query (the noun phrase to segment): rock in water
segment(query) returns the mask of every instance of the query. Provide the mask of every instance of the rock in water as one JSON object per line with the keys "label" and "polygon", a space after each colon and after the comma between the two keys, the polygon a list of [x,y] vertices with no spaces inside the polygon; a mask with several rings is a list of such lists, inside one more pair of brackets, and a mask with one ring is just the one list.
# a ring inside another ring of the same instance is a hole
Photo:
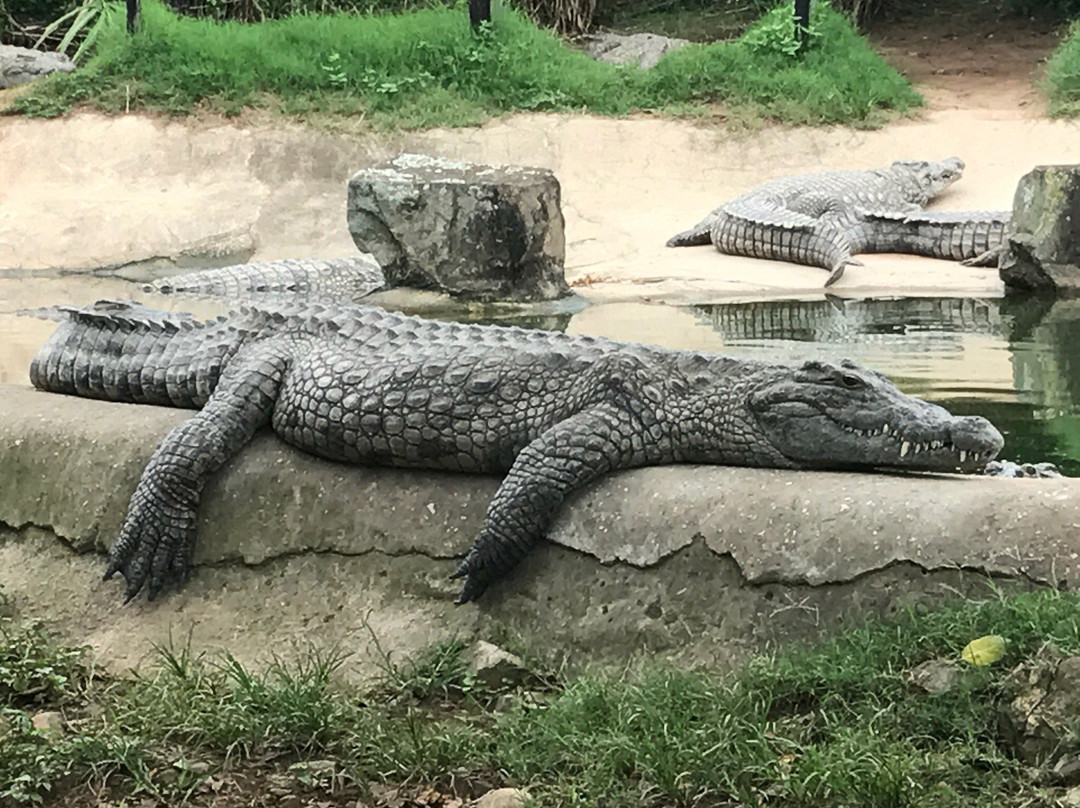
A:
{"label": "rock in water", "polygon": [[1020,180],[1015,196],[1010,235],[999,265],[1001,278],[1008,288],[1026,291],[1080,291],[1080,166],[1074,165],[1038,166]]}
{"label": "rock in water", "polygon": [[75,68],[75,64],[69,57],[61,53],[41,51],[6,45],[0,45],[0,90],[27,83],[55,72],[72,72]]}
{"label": "rock in water", "polygon": [[437,289],[462,298],[484,301],[538,301],[559,298],[570,292],[564,278],[565,239],[558,181],[548,169],[481,166],[408,153],[374,168],[361,170],[350,179],[348,191],[348,228],[360,250],[374,255],[384,271],[388,285]]}

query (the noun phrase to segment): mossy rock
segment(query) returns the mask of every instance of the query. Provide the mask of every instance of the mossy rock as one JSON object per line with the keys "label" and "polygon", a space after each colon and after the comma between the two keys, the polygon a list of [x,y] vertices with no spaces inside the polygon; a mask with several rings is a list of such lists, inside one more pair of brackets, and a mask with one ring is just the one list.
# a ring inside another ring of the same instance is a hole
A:
{"label": "mossy rock", "polygon": [[1080,166],[1074,165],[1038,166],[1021,179],[1015,195],[1010,234],[1006,250],[1000,263],[1001,278],[1009,289],[1028,291],[1080,292]]}

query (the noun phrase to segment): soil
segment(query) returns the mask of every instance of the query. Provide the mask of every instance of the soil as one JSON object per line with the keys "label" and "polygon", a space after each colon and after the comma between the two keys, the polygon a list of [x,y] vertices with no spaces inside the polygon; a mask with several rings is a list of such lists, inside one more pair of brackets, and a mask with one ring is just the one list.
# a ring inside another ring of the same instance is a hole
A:
{"label": "soil", "polygon": [[1045,115],[1045,101],[1035,85],[1041,80],[1043,64],[1057,46],[1065,26],[1050,16],[1023,16],[1003,11],[996,3],[949,0],[938,2],[924,0],[905,4],[902,15],[876,20],[870,26],[869,37],[877,49],[918,87],[933,109],[981,109],[1019,111],[1030,118]]}

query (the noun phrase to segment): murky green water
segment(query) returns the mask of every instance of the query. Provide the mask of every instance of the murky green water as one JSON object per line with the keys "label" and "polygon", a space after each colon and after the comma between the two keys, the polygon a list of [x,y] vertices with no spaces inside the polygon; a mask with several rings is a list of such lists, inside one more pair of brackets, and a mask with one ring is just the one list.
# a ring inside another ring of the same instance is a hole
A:
{"label": "murky green water", "polygon": [[[886,373],[905,391],[944,405],[958,414],[982,414],[994,422],[1007,438],[1003,457],[1020,461],[1053,461],[1067,474],[1080,476],[1080,301],[1050,301],[1033,298],[999,299],[910,298],[887,300],[851,300],[779,301],[712,305],[676,306],[635,302],[556,306],[540,313],[428,310],[411,304],[407,297],[391,305],[444,319],[489,320],[659,344],[667,347],[714,351],[775,361],[850,358]],[[60,303],[84,304],[103,297],[136,299],[153,306],[188,309],[202,316],[217,313],[221,304],[169,299],[133,292],[133,284],[122,279],[80,276],[44,278],[0,274],[0,382],[25,383],[30,360],[56,324],[16,315],[16,310]]]}
{"label": "murky green water", "polygon": [[980,414],[990,419],[1007,438],[1002,456],[1016,461],[1054,461],[1067,475],[1080,475],[1080,301],[1049,301],[1029,297],[998,300],[946,299],[909,299],[858,301],[777,302],[695,307],[696,315],[722,334],[727,352],[768,359],[796,360],[814,357],[850,357],[886,372],[904,391],[941,404],[957,414]]}

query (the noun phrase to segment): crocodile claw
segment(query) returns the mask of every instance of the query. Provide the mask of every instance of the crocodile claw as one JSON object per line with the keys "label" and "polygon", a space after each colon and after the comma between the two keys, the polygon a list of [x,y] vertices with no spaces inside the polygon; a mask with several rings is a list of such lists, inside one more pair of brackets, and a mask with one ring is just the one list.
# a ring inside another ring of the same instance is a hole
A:
{"label": "crocodile claw", "polygon": [[189,576],[197,524],[195,504],[179,501],[164,490],[164,486],[155,484],[152,478],[143,478],[133,496],[120,534],[112,549],[103,579],[107,581],[120,572],[126,581],[124,603],[131,603],[145,587],[149,601],[154,600],[168,581],[185,582]]}

